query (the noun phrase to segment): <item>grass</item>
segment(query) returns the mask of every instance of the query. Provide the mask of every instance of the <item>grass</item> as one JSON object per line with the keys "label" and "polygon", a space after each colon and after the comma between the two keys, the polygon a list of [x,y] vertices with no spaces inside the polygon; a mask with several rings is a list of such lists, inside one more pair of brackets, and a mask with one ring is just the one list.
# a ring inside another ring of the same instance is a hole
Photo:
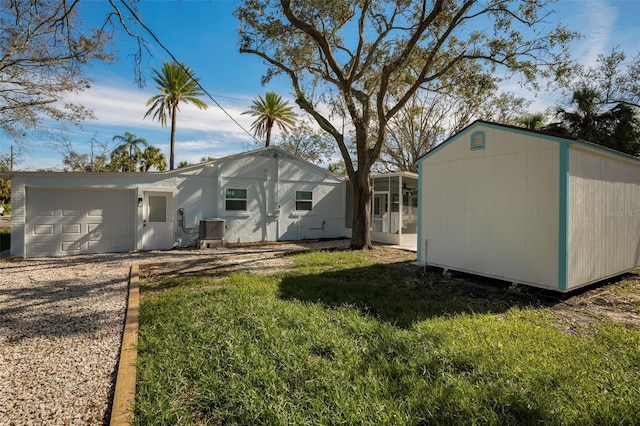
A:
{"label": "grass", "polygon": [[317,252],[291,256],[296,265],[288,272],[275,275],[258,275],[240,272],[212,277],[183,277],[148,288],[143,282],[135,424],[372,424],[381,425],[426,424],[634,424],[640,416],[640,331],[608,322],[582,335],[565,334],[557,327],[553,311],[522,296],[491,298],[482,284],[446,286],[435,273],[423,276],[405,264],[381,264],[366,252]]}
{"label": "grass", "polygon": [[0,228],[0,251],[2,251],[10,248],[10,241],[11,229],[9,228]]}

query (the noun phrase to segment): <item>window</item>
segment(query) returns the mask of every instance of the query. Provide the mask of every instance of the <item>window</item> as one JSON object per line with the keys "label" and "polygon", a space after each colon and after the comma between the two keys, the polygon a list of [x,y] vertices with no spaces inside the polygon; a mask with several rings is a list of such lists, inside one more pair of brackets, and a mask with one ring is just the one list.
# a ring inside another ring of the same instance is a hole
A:
{"label": "window", "polygon": [[225,196],[225,211],[247,211],[247,189],[230,189],[226,189]]}
{"label": "window", "polygon": [[312,211],[313,198],[312,191],[296,191],[295,197],[296,207],[296,211]]}
{"label": "window", "polygon": [[482,131],[476,131],[478,132],[474,132],[471,136],[470,149],[473,150],[480,150],[485,148],[485,133]]}
{"label": "window", "polygon": [[148,202],[149,206],[148,219],[149,222],[163,223],[167,221],[167,217],[166,213],[167,209],[167,196],[148,196]]}

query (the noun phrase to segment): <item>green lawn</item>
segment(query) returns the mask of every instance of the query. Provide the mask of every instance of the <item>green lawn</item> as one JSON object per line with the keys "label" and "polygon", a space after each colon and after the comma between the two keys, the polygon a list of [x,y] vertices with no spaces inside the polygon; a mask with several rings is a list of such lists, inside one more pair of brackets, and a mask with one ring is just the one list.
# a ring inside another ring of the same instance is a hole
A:
{"label": "green lawn", "polygon": [[240,425],[369,424],[376,425],[455,424],[581,424],[634,424],[640,417],[640,330],[606,322],[578,333],[563,333],[550,302],[538,296],[505,295],[506,288],[494,283],[442,282],[438,273],[425,274],[406,263],[384,264],[374,260],[372,253],[339,251],[291,255],[295,268],[272,276],[238,272],[212,277],[183,277],[142,285],[138,382],[136,401],[136,424],[236,424]]}

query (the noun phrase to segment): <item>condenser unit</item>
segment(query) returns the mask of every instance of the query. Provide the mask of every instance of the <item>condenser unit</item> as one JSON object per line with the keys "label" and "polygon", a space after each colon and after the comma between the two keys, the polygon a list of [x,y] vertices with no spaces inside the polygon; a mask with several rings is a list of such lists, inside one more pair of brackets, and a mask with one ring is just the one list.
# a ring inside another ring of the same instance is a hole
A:
{"label": "condenser unit", "polygon": [[216,218],[200,219],[199,226],[199,232],[198,243],[200,248],[220,247],[224,245],[225,235],[225,220]]}

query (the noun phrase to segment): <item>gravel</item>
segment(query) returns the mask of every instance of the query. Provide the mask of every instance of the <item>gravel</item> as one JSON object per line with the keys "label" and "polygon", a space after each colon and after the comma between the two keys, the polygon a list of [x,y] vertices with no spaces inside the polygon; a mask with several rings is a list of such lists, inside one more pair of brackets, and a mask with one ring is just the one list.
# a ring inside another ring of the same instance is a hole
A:
{"label": "gravel", "polygon": [[[21,260],[0,263],[0,425],[69,425],[104,424],[108,419],[112,397],[125,314],[129,271],[131,264],[182,261],[198,259],[209,260],[221,255],[228,255],[232,251],[218,249],[109,254]],[[241,249],[237,251],[269,251],[269,247]],[[277,250],[302,247],[295,245],[277,246]]]}

